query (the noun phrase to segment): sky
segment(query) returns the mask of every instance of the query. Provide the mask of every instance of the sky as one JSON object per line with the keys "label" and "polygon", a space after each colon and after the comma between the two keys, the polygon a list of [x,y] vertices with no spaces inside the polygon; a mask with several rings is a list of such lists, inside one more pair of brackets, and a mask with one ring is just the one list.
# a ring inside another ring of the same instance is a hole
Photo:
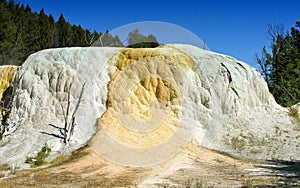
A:
{"label": "sky", "polygon": [[288,30],[295,25],[296,21],[300,21],[300,0],[259,0],[208,0],[204,1],[200,0],[179,0],[150,0],[146,1],[140,0],[92,0],[88,1],[78,0],[15,0],[16,3],[24,4],[28,4],[34,12],[39,12],[42,7],[47,15],[51,14],[57,20],[62,12],[66,20],[72,24],[79,24],[85,28],[101,32],[110,31],[127,24],[144,21],[157,21],[171,23],[183,27],[196,35],[206,43],[210,50],[216,52],[228,55],[245,62],[256,68],[259,68],[255,61],[255,53],[261,53],[262,47],[270,45],[270,39],[267,34],[267,24],[283,24],[286,30]]}

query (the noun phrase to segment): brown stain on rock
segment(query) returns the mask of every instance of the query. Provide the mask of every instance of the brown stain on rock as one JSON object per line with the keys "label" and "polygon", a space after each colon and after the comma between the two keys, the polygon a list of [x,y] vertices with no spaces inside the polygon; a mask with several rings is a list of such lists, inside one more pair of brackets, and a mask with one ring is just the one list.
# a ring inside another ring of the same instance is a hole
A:
{"label": "brown stain on rock", "polygon": [[[1,101],[4,93],[8,88],[14,79],[16,73],[18,68],[18,66],[0,66],[0,99]],[[0,109],[0,119],[2,119],[2,109]]]}

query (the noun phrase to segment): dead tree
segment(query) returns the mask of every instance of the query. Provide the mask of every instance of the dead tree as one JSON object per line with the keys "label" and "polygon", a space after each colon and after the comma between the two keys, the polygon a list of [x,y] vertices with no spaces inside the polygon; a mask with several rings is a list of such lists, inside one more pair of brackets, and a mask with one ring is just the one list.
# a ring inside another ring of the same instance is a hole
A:
{"label": "dead tree", "polygon": [[86,43],[88,46],[92,46],[92,45],[95,40],[94,41],[95,37],[95,34],[94,33],[90,36],[86,36],[91,33],[89,28],[88,30],[87,30],[85,30],[84,34],[84,38]]}
{"label": "dead tree", "polygon": [[64,126],[62,134],[63,134],[63,140],[66,145],[69,141],[70,141],[74,131],[74,128],[76,124],[76,114],[80,104],[82,102],[82,98],[86,82],[82,85],[82,86],[80,94],[76,103],[76,105],[74,109],[70,120],[67,118],[69,118],[70,110],[71,112],[70,107],[71,102],[70,99],[70,95],[72,86],[71,84],[70,89],[68,92],[67,102],[67,106],[66,111],[64,109],[62,103],[61,106],[63,111],[64,117]]}

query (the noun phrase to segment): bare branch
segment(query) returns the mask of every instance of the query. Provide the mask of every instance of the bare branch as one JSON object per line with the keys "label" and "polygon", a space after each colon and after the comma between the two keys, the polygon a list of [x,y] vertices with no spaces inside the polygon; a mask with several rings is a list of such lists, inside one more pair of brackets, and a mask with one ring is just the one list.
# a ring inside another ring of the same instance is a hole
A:
{"label": "bare branch", "polygon": [[84,85],[83,83],[82,88],[77,102],[72,115],[71,122],[69,124],[68,130],[66,138],[65,138],[67,142],[69,142],[71,138],[71,137],[73,134],[75,125],[76,125],[75,121],[76,113],[78,109],[81,102],[82,102],[82,98],[86,82],[84,82]]}
{"label": "bare branch", "polygon": [[268,34],[272,41],[272,42],[276,42],[277,41],[277,37],[279,36],[283,36],[284,34],[284,28],[283,24],[268,24],[267,34]]}
{"label": "bare branch", "polygon": [[[85,35],[84,33],[85,38],[85,42],[89,45],[87,46],[91,46],[94,40],[95,36],[95,34],[92,35],[90,39],[88,39],[87,32],[87,30],[85,30]],[[88,31],[89,32],[91,33],[89,28]]]}
{"label": "bare branch", "polygon": [[74,117],[78,109],[79,105],[81,101],[85,86],[86,82],[84,82],[84,83],[81,90],[78,100],[76,106],[72,115],[72,117]]}

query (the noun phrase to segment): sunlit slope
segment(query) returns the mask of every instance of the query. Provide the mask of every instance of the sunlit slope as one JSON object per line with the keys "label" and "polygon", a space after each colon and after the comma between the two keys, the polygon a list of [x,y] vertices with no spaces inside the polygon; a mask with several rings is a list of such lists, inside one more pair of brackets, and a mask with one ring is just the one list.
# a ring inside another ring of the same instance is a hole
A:
{"label": "sunlit slope", "polygon": [[[269,92],[267,85],[257,70],[242,62],[228,56],[201,49],[190,45],[183,45],[175,44],[152,48],[139,49],[102,47],[88,48],[68,48],[44,50],[31,55],[19,69],[17,76],[19,81],[16,85],[16,93],[13,97],[14,104],[6,121],[6,125],[9,131],[3,133],[5,138],[0,149],[0,160],[9,163],[16,162],[22,167],[26,167],[25,160],[27,156],[33,156],[46,144],[51,150],[49,160],[64,154],[68,154],[73,150],[88,144],[102,157],[115,163],[132,166],[152,165],[164,162],[181,152],[182,147],[191,141],[197,145],[228,153],[241,158],[262,159],[290,159],[299,157],[299,148],[298,126],[288,114],[288,110],[276,104],[275,100]],[[74,125],[74,130],[69,142],[65,145],[62,133],[66,123]]]}

